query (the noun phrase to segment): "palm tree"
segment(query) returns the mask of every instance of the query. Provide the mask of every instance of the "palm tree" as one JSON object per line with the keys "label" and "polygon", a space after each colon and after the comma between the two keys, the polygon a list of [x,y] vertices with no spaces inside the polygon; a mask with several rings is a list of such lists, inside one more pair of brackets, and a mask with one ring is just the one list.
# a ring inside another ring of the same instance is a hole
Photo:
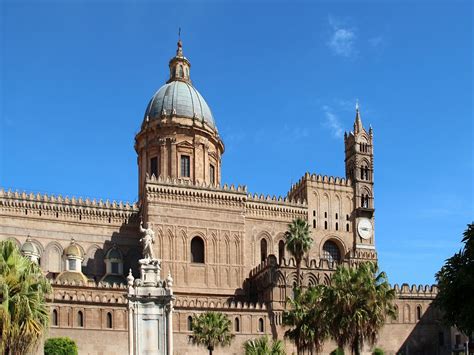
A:
{"label": "palm tree", "polygon": [[197,345],[203,345],[207,347],[210,355],[212,354],[216,346],[220,345],[223,346],[229,346],[233,337],[231,333],[231,321],[222,313],[209,311],[198,316],[193,317],[192,322],[192,328],[193,334],[191,337],[192,342]]}
{"label": "palm tree", "polygon": [[288,229],[285,234],[286,243],[286,247],[288,251],[292,254],[295,259],[297,271],[296,272],[297,279],[296,284],[297,288],[299,288],[301,283],[300,277],[301,269],[301,262],[305,254],[310,250],[313,240],[310,235],[308,223],[304,219],[298,218],[288,224]]}
{"label": "palm tree", "polygon": [[383,271],[377,275],[378,269],[376,264],[371,262],[365,262],[354,268],[339,266],[332,277],[331,284],[327,289],[327,294],[324,300],[325,305],[328,309],[328,320],[331,336],[342,349],[346,345],[350,345],[353,354],[359,355],[365,341],[372,345],[376,342],[378,333],[385,322],[386,317],[395,318],[395,309],[393,303],[395,293],[388,283],[386,275]]}
{"label": "palm tree", "polygon": [[294,299],[289,299],[287,304],[289,309],[283,313],[283,324],[290,327],[285,333],[285,337],[291,339],[295,344],[298,354],[307,350],[311,353],[316,352],[321,352],[324,340],[328,337],[329,331],[327,320],[327,310],[324,304],[324,300],[326,289],[322,284],[317,286],[308,288],[304,293],[297,293]]}
{"label": "palm tree", "polygon": [[12,354],[22,354],[33,351],[49,324],[49,311],[45,299],[45,295],[51,292],[51,287],[38,265],[22,256],[16,244],[12,240],[0,241],[0,353],[7,355]]}
{"label": "palm tree", "polygon": [[274,340],[271,344],[267,335],[259,338],[249,340],[245,342],[244,347],[245,351],[245,355],[286,355],[284,348],[283,342],[280,340]]}

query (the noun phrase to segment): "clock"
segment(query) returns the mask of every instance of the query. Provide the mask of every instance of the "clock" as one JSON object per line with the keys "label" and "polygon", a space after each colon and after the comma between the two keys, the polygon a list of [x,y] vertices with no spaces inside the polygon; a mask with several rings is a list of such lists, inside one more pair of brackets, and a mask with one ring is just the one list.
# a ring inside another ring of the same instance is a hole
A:
{"label": "clock", "polygon": [[361,238],[365,239],[369,239],[372,235],[373,231],[373,227],[371,221],[367,218],[361,218],[358,223],[357,228],[358,233]]}

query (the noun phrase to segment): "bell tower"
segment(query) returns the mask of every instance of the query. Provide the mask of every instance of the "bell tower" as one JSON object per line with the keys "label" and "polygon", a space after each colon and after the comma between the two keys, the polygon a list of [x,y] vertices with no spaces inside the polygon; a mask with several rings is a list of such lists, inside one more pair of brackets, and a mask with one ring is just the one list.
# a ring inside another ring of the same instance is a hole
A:
{"label": "bell tower", "polygon": [[374,249],[374,198],[373,187],[374,183],[373,164],[373,131],[371,127],[368,131],[363,127],[358,102],[356,105],[356,113],[353,131],[344,134],[345,152],[345,166],[346,178],[351,180],[354,191],[354,210],[352,215],[354,235],[354,243],[356,249]]}

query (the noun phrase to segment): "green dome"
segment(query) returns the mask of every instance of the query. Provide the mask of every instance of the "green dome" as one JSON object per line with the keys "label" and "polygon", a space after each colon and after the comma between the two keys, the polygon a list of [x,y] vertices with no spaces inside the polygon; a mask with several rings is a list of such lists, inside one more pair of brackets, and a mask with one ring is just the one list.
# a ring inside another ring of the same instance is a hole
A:
{"label": "green dome", "polygon": [[37,247],[28,239],[27,240],[22,246],[21,249],[22,253],[35,254],[39,254]]}
{"label": "green dome", "polygon": [[105,257],[105,259],[112,259],[123,260],[123,257],[121,251],[115,246],[108,250],[108,251]]}
{"label": "green dome", "polygon": [[65,253],[66,256],[71,256],[75,257],[82,258],[82,252],[79,246],[73,241],[72,241],[70,245],[66,248],[64,253]]}

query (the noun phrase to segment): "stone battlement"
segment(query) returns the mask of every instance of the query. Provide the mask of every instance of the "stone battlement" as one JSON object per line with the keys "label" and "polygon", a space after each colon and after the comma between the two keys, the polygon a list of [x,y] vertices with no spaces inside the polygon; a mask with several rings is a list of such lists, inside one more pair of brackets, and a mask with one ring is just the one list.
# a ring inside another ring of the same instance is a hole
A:
{"label": "stone battlement", "polygon": [[[294,258],[282,258],[280,263],[278,263],[276,258],[274,255],[270,255],[266,260],[262,262],[251,270],[249,276],[251,278],[255,276],[264,270],[270,267],[277,266],[280,268],[296,268],[296,263]],[[337,269],[338,263],[329,261],[325,259],[304,259],[301,265],[301,269],[323,270],[325,271],[329,270],[333,271]]]}
{"label": "stone battlement", "polygon": [[[296,207],[307,207],[307,203],[298,199],[291,199],[287,197],[264,195],[265,194],[247,193],[247,187],[244,185],[235,186],[234,184],[214,185],[203,182],[194,183],[189,180],[166,177],[156,177],[153,175],[147,178],[146,182],[150,185],[147,188],[147,192],[174,194],[186,196],[222,199],[229,200],[234,200],[240,202],[250,202],[277,205]],[[194,191],[184,190],[181,188],[192,188]],[[162,188],[157,188],[156,185],[164,186]]]}
{"label": "stone battlement", "polygon": [[219,301],[195,300],[190,300],[186,299],[182,300],[178,296],[174,304],[175,308],[201,308],[222,309],[231,311],[233,310],[237,311],[246,310],[266,310],[267,308],[264,303],[252,302],[228,301],[223,302]]}
{"label": "stone battlement", "polygon": [[28,214],[28,210],[36,212],[38,216],[48,216],[58,218],[64,216],[72,217],[81,220],[94,220],[109,219],[109,223],[116,219],[128,219],[134,214],[138,213],[138,206],[134,203],[118,201],[100,200],[78,197],[80,198],[59,195],[22,192],[0,189],[0,208],[19,214]]}
{"label": "stone battlement", "polygon": [[126,297],[127,289],[126,285],[113,284],[109,284],[102,282],[98,282],[90,281],[86,283],[79,281],[67,281],[51,280],[52,289],[52,293],[46,298],[51,302],[84,303],[109,304],[119,304],[126,305],[127,301]]}
{"label": "stone battlement", "polygon": [[288,194],[291,195],[298,191],[307,181],[331,185],[344,187],[348,187],[352,186],[352,180],[340,177],[330,176],[317,174],[306,172],[304,176],[300,178],[298,182],[292,185]]}
{"label": "stone battlement", "polygon": [[81,281],[69,280],[63,280],[53,279],[49,281],[53,288],[56,286],[74,287],[75,288],[79,287],[83,288],[102,289],[121,289],[126,290],[127,286],[124,284],[119,284],[115,283],[111,284],[110,283],[102,282],[89,281],[85,283]]}
{"label": "stone battlement", "polygon": [[438,287],[435,285],[417,285],[413,284],[411,286],[404,282],[401,286],[398,284],[394,284],[393,287],[398,298],[410,297],[411,298],[415,297],[430,298],[435,298],[438,293]]}

